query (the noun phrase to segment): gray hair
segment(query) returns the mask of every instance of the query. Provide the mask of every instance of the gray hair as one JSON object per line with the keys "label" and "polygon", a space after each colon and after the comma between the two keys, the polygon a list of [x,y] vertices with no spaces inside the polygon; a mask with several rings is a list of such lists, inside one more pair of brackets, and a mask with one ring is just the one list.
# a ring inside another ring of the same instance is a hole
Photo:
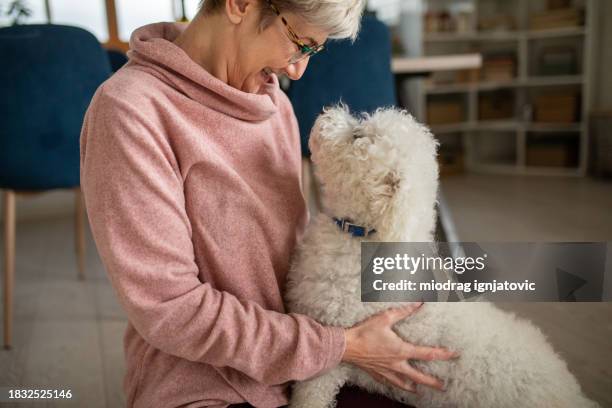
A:
{"label": "gray hair", "polygon": [[[328,33],[330,39],[342,39],[349,38],[354,41],[356,39],[360,29],[361,18],[365,7],[366,0],[272,0],[273,4],[282,12],[290,12],[300,16],[308,23]],[[225,0],[201,0],[200,6],[204,12],[216,12],[225,4]],[[263,5],[262,27],[267,27],[276,16],[270,7],[267,7],[267,0],[259,0]]]}

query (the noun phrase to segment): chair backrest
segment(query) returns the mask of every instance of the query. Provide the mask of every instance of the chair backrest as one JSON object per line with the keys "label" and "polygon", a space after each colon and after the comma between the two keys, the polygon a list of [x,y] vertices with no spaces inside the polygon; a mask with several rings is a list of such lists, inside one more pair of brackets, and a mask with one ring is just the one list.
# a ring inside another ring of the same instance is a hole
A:
{"label": "chair backrest", "polygon": [[2,115],[0,121],[0,188],[9,188],[19,190],[39,190],[79,186],[79,137],[84,115],[96,88],[111,75],[108,57],[98,41],[92,34],[80,28],[56,25],[19,25],[0,29],[0,111]]}
{"label": "chair backrest", "polygon": [[116,72],[128,62],[128,59],[125,53],[122,51],[114,49],[108,49],[107,52],[112,72]]}
{"label": "chair backrest", "polygon": [[377,19],[374,15],[369,14],[364,16],[359,36],[354,44],[347,40],[330,42],[324,52],[311,58],[308,68],[301,79],[292,83],[287,93],[292,103],[300,127],[302,151],[305,156],[309,156],[308,141],[311,128],[322,108],[343,101],[353,112],[371,112],[380,107],[396,105],[395,81],[391,69],[391,42],[388,27]]}

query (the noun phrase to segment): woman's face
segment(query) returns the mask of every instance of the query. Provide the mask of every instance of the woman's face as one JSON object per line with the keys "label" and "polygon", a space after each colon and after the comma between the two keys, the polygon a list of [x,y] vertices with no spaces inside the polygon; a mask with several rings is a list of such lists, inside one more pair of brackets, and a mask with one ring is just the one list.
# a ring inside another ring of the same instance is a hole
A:
{"label": "woman's face", "polygon": [[[295,63],[289,63],[292,58],[299,50],[299,46],[290,39],[289,32],[280,17],[274,17],[270,25],[263,30],[260,29],[260,11],[255,7],[247,15],[241,25],[238,52],[234,64],[229,70],[229,84],[245,92],[257,93],[263,84],[270,80],[269,73],[284,74],[294,81],[301,78],[309,62],[309,57]],[[282,16],[303,43],[307,45],[322,44],[327,40],[328,34],[304,22],[302,18],[292,13],[282,12]]]}

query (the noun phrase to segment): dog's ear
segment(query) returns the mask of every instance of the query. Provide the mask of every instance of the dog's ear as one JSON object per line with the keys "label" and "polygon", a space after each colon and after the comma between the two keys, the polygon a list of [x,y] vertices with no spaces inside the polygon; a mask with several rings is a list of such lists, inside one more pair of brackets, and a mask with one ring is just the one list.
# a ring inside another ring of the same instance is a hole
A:
{"label": "dog's ear", "polygon": [[383,182],[377,190],[376,188],[375,195],[371,203],[371,211],[378,216],[382,215],[391,203],[393,198],[399,189],[401,180],[400,176],[395,169],[384,175]]}
{"label": "dog's ear", "polygon": [[385,186],[388,187],[388,192],[389,196],[393,196],[399,190],[401,178],[397,171],[393,170],[392,170],[385,176],[384,181]]}
{"label": "dog's ear", "polygon": [[358,124],[358,120],[352,116],[347,105],[341,103],[336,105],[324,107],[321,114],[318,117],[314,127],[319,127],[321,131],[321,137],[328,137],[336,138],[338,135],[338,131],[344,132],[351,129]]}
{"label": "dog's ear", "polygon": [[340,117],[344,118],[347,121],[354,122],[355,120],[351,114],[349,106],[344,103],[341,100],[338,104],[332,105],[324,106],[320,114],[321,115],[329,114],[337,118]]}

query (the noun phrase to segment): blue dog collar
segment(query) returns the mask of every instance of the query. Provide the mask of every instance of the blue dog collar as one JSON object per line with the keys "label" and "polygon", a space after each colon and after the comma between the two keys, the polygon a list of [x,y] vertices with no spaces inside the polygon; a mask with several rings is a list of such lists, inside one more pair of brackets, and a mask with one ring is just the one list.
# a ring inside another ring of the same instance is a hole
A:
{"label": "blue dog collar", "polygon": [[349,233],[355,237],[362,237],[369,236],[377,231],[374,229],[367,231],[365,227],[356,225],[351,223],[349,219],[339,219],[333,216],[333,219],[337,226],[343,231]]}

